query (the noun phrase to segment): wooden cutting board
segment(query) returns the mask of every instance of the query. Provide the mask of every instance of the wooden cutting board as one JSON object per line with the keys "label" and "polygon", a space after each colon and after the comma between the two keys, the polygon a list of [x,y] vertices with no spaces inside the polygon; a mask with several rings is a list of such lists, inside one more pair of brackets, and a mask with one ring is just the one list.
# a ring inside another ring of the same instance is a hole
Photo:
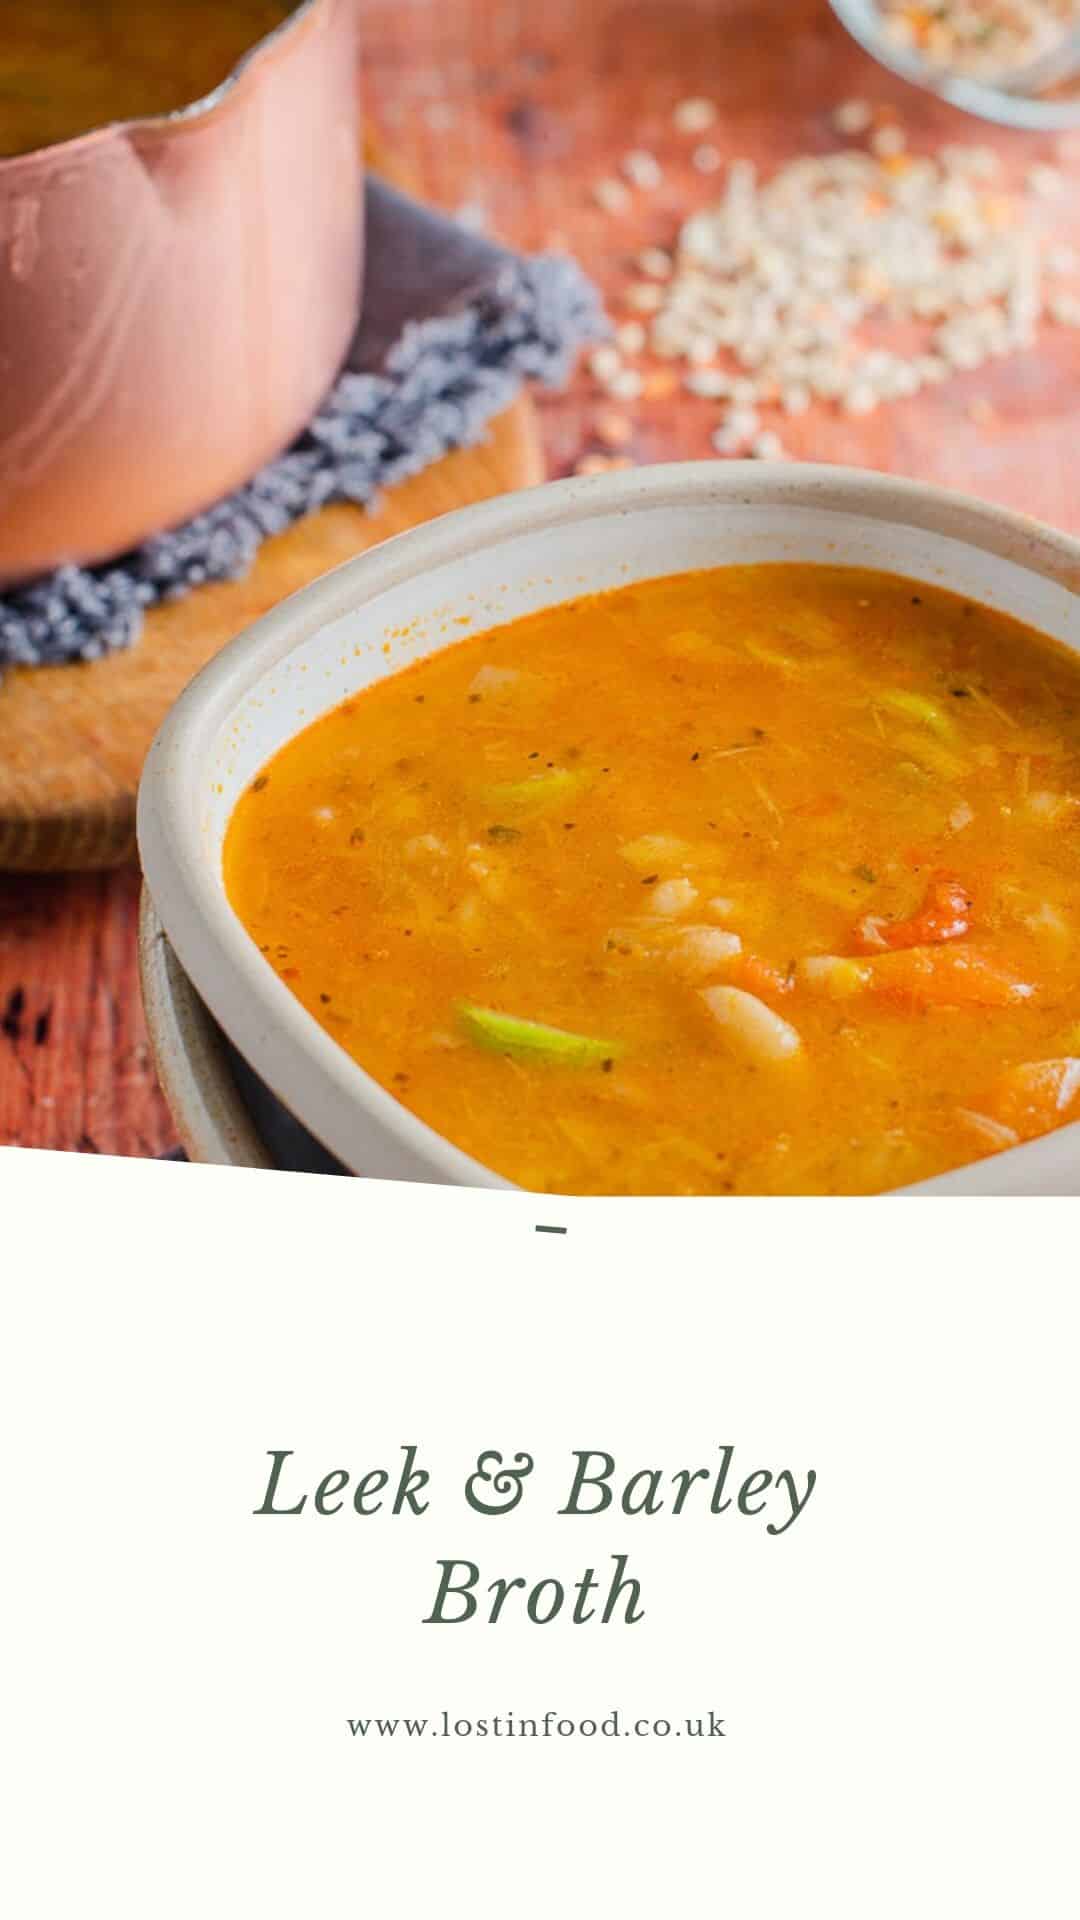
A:
{"label": "wooden cutting board", "polygon": [[[328,507],[263,545],[251,573],[240,582],[208,586],[173,604],[151,609],[135,648],[95,663],[9,671],[0,682],[0,871],[94,870],[122,864],[134,855],[135,796],[144,756],[165,714],[189,680],[222,646],[280,600],[331,568],[389,537],[455,508],[542,480],[543,464],[533,404],[525,395],[494,422],[483,445],[451,454],[383,497],[374,513],[344,504]],[[408,191],[413,184],[403,170],[369,145],[368,162]]]}
{"label": "wooden cutting board", "polygon": [[451,454],[384,497],[372,514],[348,505],[330,506],[265,544],[245,580],[200,589],[182,601],[150,610],[140,641],[130,651],[88,664],[10,671],[0,685],[0,869],[11,871],[84,870],[119,865],[134,853],[135,797],[142,764],[157,727],[188,681],[222,646],[278,601],[325,571],[403,530],[465,504],[535,483],[544,477],[532,403],[524,397],[494,422],[484,445]]}

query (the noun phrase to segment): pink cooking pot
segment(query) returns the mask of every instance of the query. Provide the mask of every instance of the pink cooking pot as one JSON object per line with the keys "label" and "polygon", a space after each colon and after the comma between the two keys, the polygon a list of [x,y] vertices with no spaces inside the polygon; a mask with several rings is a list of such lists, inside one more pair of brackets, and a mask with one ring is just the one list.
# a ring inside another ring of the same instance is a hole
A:
{"label": "pink cooking pot", "polygon": [[119,554],[150,534],[181,522],[239,485],[294,437],[317,407],[343,362],[357,317],[362,267],[362,191],[357,74],[359,0],[305,0],[209,97],[174,114],[110,126],[51,147],[0,160],[0,587],[33,577],[63,562],[94,562]]}

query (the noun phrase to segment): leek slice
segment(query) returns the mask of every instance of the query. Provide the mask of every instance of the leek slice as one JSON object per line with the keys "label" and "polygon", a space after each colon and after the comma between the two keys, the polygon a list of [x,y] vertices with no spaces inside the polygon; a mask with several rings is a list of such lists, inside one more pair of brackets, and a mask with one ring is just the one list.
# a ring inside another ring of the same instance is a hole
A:
{"label": "leek slice", "polygon": [[615,1058],[619,1049],[605,1040],[582,1035],[464,1001],[458,1005],[459,1020],[467,1036],[478,1045],[523,1059],[575,1067],[585,1067]]}
{"label": "leek slice", "polygon": [[520,781],[496,784],[483,789],[483,799],[497,809],[542,809],[570,799],[582,789],[589,778],[585,770],[556,769],[540,773]]}

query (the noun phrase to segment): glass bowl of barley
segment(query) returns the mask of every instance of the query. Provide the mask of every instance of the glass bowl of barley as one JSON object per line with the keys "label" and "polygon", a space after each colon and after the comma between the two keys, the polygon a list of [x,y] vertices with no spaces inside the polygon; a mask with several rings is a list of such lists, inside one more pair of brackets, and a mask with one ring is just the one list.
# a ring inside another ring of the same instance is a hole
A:
{"label": "glass bowl of barley", "polygon": [[1045,131],[1080,126],[1080,0],[830,0],[833,10],[856,40],[883,65],[914,84],[934,92],[965,112],[1008,126]]}

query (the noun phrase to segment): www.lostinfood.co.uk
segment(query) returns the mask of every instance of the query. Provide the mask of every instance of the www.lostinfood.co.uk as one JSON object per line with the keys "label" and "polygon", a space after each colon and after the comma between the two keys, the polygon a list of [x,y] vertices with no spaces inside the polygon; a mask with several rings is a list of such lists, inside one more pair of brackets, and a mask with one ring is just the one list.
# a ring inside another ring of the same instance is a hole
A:
{"label": "www.lostinfood.co.uk", "polygon": [[433,1718],[386,1717],[350,1718],[346,1722],[351,1738],[412,1738],[435,1737],[454,1739],[485,1738],[682,1738],[713,1739],[726,1737],[725,1721],[710,1710],[704,1715],[672,1719],[643,1717],[625,1718],[614,1708],[602,1717],[577,1719],[549,1710],[537,1717],[502,1714],[481,1718],[453,1717],[444,1709]]}

